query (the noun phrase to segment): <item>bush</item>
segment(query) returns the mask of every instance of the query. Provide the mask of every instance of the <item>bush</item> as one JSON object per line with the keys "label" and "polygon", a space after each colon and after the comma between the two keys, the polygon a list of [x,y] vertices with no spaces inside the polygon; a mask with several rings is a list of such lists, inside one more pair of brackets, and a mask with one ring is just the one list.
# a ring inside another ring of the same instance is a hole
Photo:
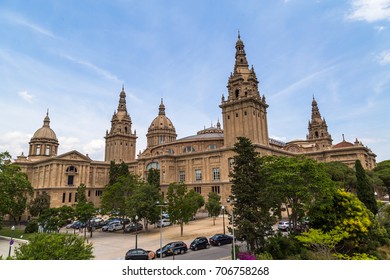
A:
{"label": "bush", "polygon": [[256,260],[256,257],[250,252],[239,252],[238,255],[238,259],[241,260]]}
{"label": "bush", "polygon": [[26,225],[25,232],[26,233],[33,233],[38,232],[38,222],[36,220],[32,220]]}

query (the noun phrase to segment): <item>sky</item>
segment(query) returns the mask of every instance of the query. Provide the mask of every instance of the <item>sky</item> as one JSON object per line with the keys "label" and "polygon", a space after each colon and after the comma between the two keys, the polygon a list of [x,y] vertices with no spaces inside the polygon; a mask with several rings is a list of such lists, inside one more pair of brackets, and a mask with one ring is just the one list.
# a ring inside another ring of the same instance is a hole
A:
{"label": "sky", "polygon": [[321,114],[325,119],[334,145],[344,140],[354,142],[356,138],[377,155],[377,162],[390,159],[390,0],[329,0],[325,1],[289,0],[238,1],[234,0],[159,1],[103,0],[1,0],[0,5],[0,152],[8,151],[15,158],[22,153],[28,155],[28,143],[36,130],[42,127],[45,115],[49,110],[50,124],[60,142],[59,154],[75,150],[88,155],[95,160],[104,160],[105,131],[110,128],[112,116],[118,105],[120,91],[124,85],[127,96],[127,108],[137,135],[137,152],[146,148],[146,134],[149,126],[158,113],[158,107],[163,97],[167,115],[173,123],[179,138],[187,137],[222,120],[220,105],[222,95],[227,96],[227,80],[234,67],[236,42],[239,31],[244,44],[249,65],[253,65],[257,75],[260,93],[265,96],[268,104],[268,127],[270,137],[285,142],[306,138],[313,96],[317,101]]}

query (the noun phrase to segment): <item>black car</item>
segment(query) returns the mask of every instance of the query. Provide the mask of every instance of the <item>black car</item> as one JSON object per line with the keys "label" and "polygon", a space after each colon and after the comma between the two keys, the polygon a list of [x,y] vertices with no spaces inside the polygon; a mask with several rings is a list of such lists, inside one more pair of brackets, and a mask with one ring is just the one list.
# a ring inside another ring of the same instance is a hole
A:
{"label": "black car", "polygon": [[127,233],[135,232],[140,231],[143,229],[143,225],[140,223],[132,223],[125,227],[124,232]]}
{"label": "black car", "polygon": [[207,238],[205,237],[198,237],[192,241],[190,245],[190,249],[191,249],[195,251],[199,249],[206,249],[210,247],[210,244]]}
{"label": "black car", "polygon": [[125,260],[150,260],[155,258],[155,254],[153,251],[141,249],[142,248],[137,248],[139,249],[131,249],[128,251],[127,252],[125,256]]}
{"label": "black car", "polygon": [[[166,244],[163,248],[162,246],[162,251],[161,256],[164,257],[172,255],[183,254],[187,252],[188,248],[186,244],[184,242],[180,241],[175,241],[177,242],[173,242]],[[156,252],[156,256],[159,257],[160,257],[160,250],[159,248]]]}
{"label": "black car", "polygon": [[210,237],[209,241],[211,245],[216,246],[220,246],[225,244],[229,244],[232,243],[233,239],[231,236],[224,234],[215,234],[214,236]]}

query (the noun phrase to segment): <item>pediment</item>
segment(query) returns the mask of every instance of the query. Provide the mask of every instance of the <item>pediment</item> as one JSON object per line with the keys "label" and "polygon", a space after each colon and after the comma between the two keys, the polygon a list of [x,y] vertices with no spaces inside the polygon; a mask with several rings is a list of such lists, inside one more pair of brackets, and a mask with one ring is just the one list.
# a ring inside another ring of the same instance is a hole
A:
{"label": "pediment", "polygon": [[57,159],[66,160],[83,161],[87,161],[89,162],[93,160],[86,155],[82,154],[79,152],[74,150],[57,156]]}

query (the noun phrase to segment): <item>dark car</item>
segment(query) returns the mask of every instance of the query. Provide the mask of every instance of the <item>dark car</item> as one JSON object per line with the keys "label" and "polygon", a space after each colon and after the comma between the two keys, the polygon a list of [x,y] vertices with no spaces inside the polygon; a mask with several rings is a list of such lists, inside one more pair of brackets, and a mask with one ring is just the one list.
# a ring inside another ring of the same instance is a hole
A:
{"label": "dark car", "polygon": [[137,248],[139,249],[131,249],[128,251],[127,252],[125,256],[125,260],[151,260],[155,258],[155,254],[153,251],[141,249],[142,248]]}
{"label": "dark car", "polygon": [[198,237],[192,241],[190,245],[190,249],[191,249],[195,251],[199,249],[206,249],[210,247],[210,244],[207,238],[205,237]]}
{"label": "dark car", "polygon": [[211,245],[216,246],[220,246],[225,244],[229,244],[232,243],[233,239],[234,238],[230,236],[225,234],[215,234],[214,236],[210,237],[209,241]]}
{"label": "dark car", "polygon": [[[163,248],[162,246],[162,251],[161,256],[164,257],[172,255],[183,254],[187,252],[188,248],[186,244],[184,242],[180,241],[175,241],[177,242],[173,242],[166,244]],[[159,257],[160,257],[160,250],[159,248],[156,252],[156,256]]]}
{"label": "dark car", "polygon": [[124,230],[125,233],[128,233],[140,231],[143,229],[143,225],[140,223],[133,223],[128,225],[127,225]]}

